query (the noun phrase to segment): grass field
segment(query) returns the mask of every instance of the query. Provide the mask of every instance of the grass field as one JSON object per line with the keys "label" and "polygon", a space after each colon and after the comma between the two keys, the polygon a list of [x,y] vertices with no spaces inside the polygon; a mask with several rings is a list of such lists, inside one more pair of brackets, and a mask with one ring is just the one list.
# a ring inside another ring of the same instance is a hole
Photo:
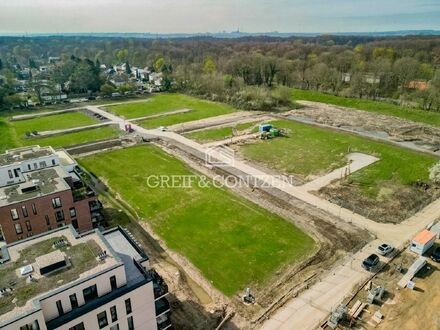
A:
{"label": "grass field", "polygon": [[90,142],[105,140],[110,138],[114,138],[119,136],[119,132],[116,128],[108,127],[100,127],[83,131],[54,136],[42,138],[33,138],[27,139],[25,138],[20,140],[20,144],[25,145],[33,145],[37,144],[41,146],[51,146],[55,148],[64,147],[68,147],[74,145]]}
{"label": "grass field", "polygon": [[52,130],[65,129],[96,124],[99,122],[95,119],[81,112],[70,112],[68,113],[58,114],[44,117],[25,120],[11,122],[11,124],[15,129],[16,133],[19,138],[25,136],[26,132],[30,132],[35,131],[39,132]]}
{"label": "grass field", "polygon": [[196,141],[200,143],[204,143],[214,141],[216,141],[231,137],[233,134],[233,128],[237,129],[238,133],[242,133],[242,131],[247,129],[253,126],[258,124],[258,122],[252,122],[246,123],[239,124],[233,127],[225,127],[202,130],[185,134],[185,136]]}
{"label": "grass field", "polygon": [[376,196],[379,192],[381,183],[389,181],[403,185],[409,185],[419,180],[428,181],[428,169],[439,160],[436,157],[419,153],[384,143],[374,141],[356,136],[316,127],[291,121],[273,121],[274,126],[290,130],[289,136],[242,146],[241,151],[245,157],[263,163],[267,166],[289,174],[297,175],[303,178],[310,176],[321,175],[346,164],[346,155],[350,152],[358,151],[379,157],[380,161],[351,175],[355,183],[361,187],[363,192],[372,197]]}
{"label": "grass field", "polygon": [[105,153],[81,159],[80,163],[96,175],[105,179],[109,186],[136,210],[138,214],[152,225],[154,229],[166,242],[169,247],[185,256],[220,290],[230,296],[253,283],[261,284],[283,265],[301,260],[315,249],[313,240],[297,228],[279,217],[225,190],[211,186],[203,188],[196,183],[190,188],[178,188],[162,187],[154,188],[155,176],[166,175],[195,175],[183,163],[153,146],[141,146]]}
{"label": "grass field", "polygon": [[145,128],[155,128],[161,126],[169,126],[180,123],[231,113],[237,110],[225,104],[207,101],[180,94],[161,94],[151,98],[148,102],[142,103],[137,103],[130,105],[135,109],[139,108],[139,110],[131,110],[136,111],[136,115],[132,116],[131,112],[127,112],[120,110],[119,114],[124,114],[133,118],[147,115],[157,113],[183,109],[189,109],[193,111],[172,115],[141,121],[138,123]]}
{"label": "grass field", "polygon": [[109,107],[107,109],[116,114],[129,118],[137,118],[175,110],[188,109],[194,110],[188,113],[172,115],[160,118],[153,119],[141,122],[142,126],[154,127],[173,124],[186,121],[199,119],[233,112],[234,109],[226,105],[202,100],[185,95],[179,94],[159,94],[151,97],[144,102],[123,104]]}
{"label": "grass field", "polygon": [[341,97],[318,92],[317,91],[303,90],[299,90],[295,89],[293,93],[293,100],[303,100],[326,103],[351,108],[393,116],[413,121],[440,127],[440,113],[435,112],[431,112],[403,107],[384,102],[361,99]]}
{"label": "grass field", "polygon": [[1,153],[10,148],[12,148],[16,146],[16,139],[14,135],[14,131],[9,123],[5,118],[1,117],[0,118],[0,153]]}
{"label": "grass field", "polygon": [[[56,148],[61,147],[66,147],[78,144],[103,140],[119,136],[119,130],[109,127],[101,127],[83,131],[48,137],[27,138],[23,130],[26,131],[25,127],[29,125],[28,121],[31,120],[11,122],[5,117],[0,117],[0,153],[8,149],[29,145],[52,146]],[[39,127],[53,127],[51,121],[56,117],[57,124],[59,122],[61,114],[52,116],[44,117],[38,120]],[[45,117],[47,123],[43,123],[39,122]],[[68,116],[68,118],[75,120],[76,116]],[[80,118],[81,123],[84,123],[82,115]],[[68,125],[74,125],[71,121]],[[86,116],[87,121],[90,118]],[[17,123],[19,127],[17,129]]]}

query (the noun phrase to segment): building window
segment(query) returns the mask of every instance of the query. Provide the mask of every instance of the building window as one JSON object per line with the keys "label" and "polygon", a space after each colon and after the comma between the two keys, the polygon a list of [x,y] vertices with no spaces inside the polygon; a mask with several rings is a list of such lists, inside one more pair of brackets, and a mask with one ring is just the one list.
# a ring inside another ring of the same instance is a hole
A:
{"label": "building window", "polygon": [[115,276],[111,276],[110,279],[111,289],[113,290],[117,289],[117,283],[116,278]]}
{"label": "building window", "polygon": [[80,323],[68,329],[71,330],[85,330],[85,327],[83,322]]}
{"label": "building window", "polygon": [[70,214],[71,219],[72,218],[76,218],[76,209],[74,208],[70,208],[69,210]]}
{"label": "building window", "polygon": [[37,163],[33,163],[34,169],[38,169]]}
{"label": "building window", "polygon": [[119,326],[120,325],[116,324],[112,326],[111,326],[109,330],[119,330]]}
{"label": "building window", "polygon": [[40,167],[40,168],[44,168],[47,167],[47,163],[44,161],[42,161],[39,163]]}
{"label": "building window", "polygon": [[79,225],[78,227],[78,221],[75,219],[74,218],[71,222],[72,226],[76,229],[78,229]]}
{"label": "building window", "polygon": [[50,226],[48,225],[50,225],[50,220],[48,215],[45,215],[46,225]]}
{"label": "building window", "polygon": [[73,309],[78,307],[78,303],[76,294],[73,294],[69,296],[69,297],[71,304],[72,309]]}
{"label": "building window", "polygon": [[56,164],[56,163],[55,159],[52,159],[52,165],[55,166]]}
{"label": "building window", "polygon": [[87,303],[93,300],[98,297],[96,284],[83,290],[83,294],[85,303]]}
{"label": "building window", "polygon": [[35,203],[32,203],[32,210],[34,215],[37,215],[37,211]]}
{"label": "building window", "polygon": [[23,232],[22,227],[20,223],[16,223],[15,226],[15,230],[17,235],[20,234],[24,233]]}
{"label": "building window", "polygon": [[11,209],[10,213],[11,213],[12,220],[17,220],[19,219],[19,215],[18,214],[17,209]]}
{"label": "building window", "polygon": [[29,163],[27,166],[29,171],[31,171],[31,165]]}
{"label": "building window", "polygon": [[25,222],[27,231],[32,231],[32,227],[30,221],[28,220]]}
{"label": "building window", "polygon": [[128,328],[130,330],[134,330],[134,324],[133,317],[131,316],[127,318]]}
{"label": "building window", "polygon": [[111,318],[112,322],[113,322],[117,321],[118,317],[117,319],[117,313],[116,306],[112,306],[110,309]]}
{"label": "building window", "polygon": [[52,229],[51,225],[50,227],[49,225],[47,228],[48,231],[51,231]]}
{"label": "building window", "polygon": [[57,208],[62,207],[61,199],[58,197],[54,198],[53,197],[52,202],[53,208]]}
{"label": "building window", "polygon": [[60,316],[64,314],[64,312],[61,300],[57,300],[59,301],[56,301],[56,305],[58,312]]}
{"label": "building window", "polygon": [[57,222],[63,221],[65,220],[64,215],[64,214],[63,210],[58,210],[60,211],[56,211],[55,214],[55,218]]}
{"label": "building window", "polygon": [[13,179],[13,175],[12,170],[8,170],[8,174],[10,179]]}
{"label": "building window", "polygon": [[37,320],[33,321],[33,322],[20,327],[20,330],[40,330],[40,328],[39,324]]}
{"label": "building window", "polygon": [[131,302],[130,298],[125,300],[126,313],[129,314],[133,311],[132,310]]}
{"label": "building window", "polygon": [[105,310],[97,315],[98,324],[100,329],[101,329],[107,326],[108,324],[106,312]]}
{"label": "building window", "polygon": [[28,213],[27,209],[25,205],[24,205],[20,208],[22,208],[23,217],[28,217]]}

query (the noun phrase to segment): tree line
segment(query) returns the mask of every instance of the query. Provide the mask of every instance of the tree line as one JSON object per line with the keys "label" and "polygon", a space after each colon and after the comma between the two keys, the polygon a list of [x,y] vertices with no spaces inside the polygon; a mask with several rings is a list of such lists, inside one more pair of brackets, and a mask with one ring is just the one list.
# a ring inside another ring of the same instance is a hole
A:
{"label": "tree line", "polygon": [[440,36],[381,37],[320,36],[307,38],[272,38],[268,37],[233,39],[194,38],[169,40],[156,40],[113,38],[79,37],[0,38],[0,75],[3,79],[0,88],[0,102],[4,102],[16,93],[10,88],[18,74],[15,67],[35,67],[48,61],[49,57],[56,56],[62,59],[48,79],[49,82],[62,86],[69,84],[69,90],[77,93],[86,91],[99,92],[103,86],[110,88],[105,76],[99,69],[99,64],[110,65],[123,62],[130,66],[147,67],[163,74],[163,89],[179,91],[200,96],[205,98],[227,102],[244,109],[268,109],[290,105],[290,88],[304,88],[349,97],[389,100],[400,104],[420,107],[426,110],[440,111]]}

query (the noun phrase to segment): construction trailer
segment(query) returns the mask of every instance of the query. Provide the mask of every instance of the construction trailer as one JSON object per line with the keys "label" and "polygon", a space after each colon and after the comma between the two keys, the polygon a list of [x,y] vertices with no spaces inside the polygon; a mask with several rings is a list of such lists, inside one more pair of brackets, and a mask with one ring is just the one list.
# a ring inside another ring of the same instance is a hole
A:
{"label": "construction trailer", "polygon": [[420,255],[422,255],[433,246],[437,238],[437,234],[433,232],[426,229],[419,233],[412,239],[410,247],[410,251],[414,252]]}

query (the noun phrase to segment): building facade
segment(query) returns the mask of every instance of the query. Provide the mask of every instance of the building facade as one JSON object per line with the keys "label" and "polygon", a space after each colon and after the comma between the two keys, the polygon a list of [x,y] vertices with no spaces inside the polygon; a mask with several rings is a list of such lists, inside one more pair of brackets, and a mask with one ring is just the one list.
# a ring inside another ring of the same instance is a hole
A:
{"label": "building facade", "polygon": [[[8,245],[3,250],[3,258],[0,273],[12,262],[16,262],[25,257],[30,248],[36,256],[38,251],[44,251],[48,245],[54,244],[54,252],[43,255],[21,268],[13,287],[0,298],[0,329],[9,330],[85,330],[103,329],[108,330],[158,329],[163,330],[172,326],[169,318],[170,306],[166,298],[169,289],[159,276],[150,267],[148,258],[139,245],[124,229],[119,227],[103,232],[95,230],[85,234],[78,234],[71,225],[61,228]],[[14,294],[24,289],[29,287],[27,300],[22,306],[8,307],[1,304],[1,299],[14,299]],[[49,286],[50,290],[41,294],[39,290],[44,290]],[[81,265],[74,260],[83,260]],[[24,269],[26,274],[20,276]],[[0,286],[4,284],[0,278]],[[58,281],[54,283],[54,276]]]}
{"label": "building facade", "polygon": [[97,227],[102,219],[100,212],[101,206],[93,190],[84,183],[77,170],[77,163],[63,150],[56,151],[49,147],[32,146],[8,151],[0,156],[0,222],[2,237],[8,244],[12,242],[70,224],[80,232],[85,232]]}

